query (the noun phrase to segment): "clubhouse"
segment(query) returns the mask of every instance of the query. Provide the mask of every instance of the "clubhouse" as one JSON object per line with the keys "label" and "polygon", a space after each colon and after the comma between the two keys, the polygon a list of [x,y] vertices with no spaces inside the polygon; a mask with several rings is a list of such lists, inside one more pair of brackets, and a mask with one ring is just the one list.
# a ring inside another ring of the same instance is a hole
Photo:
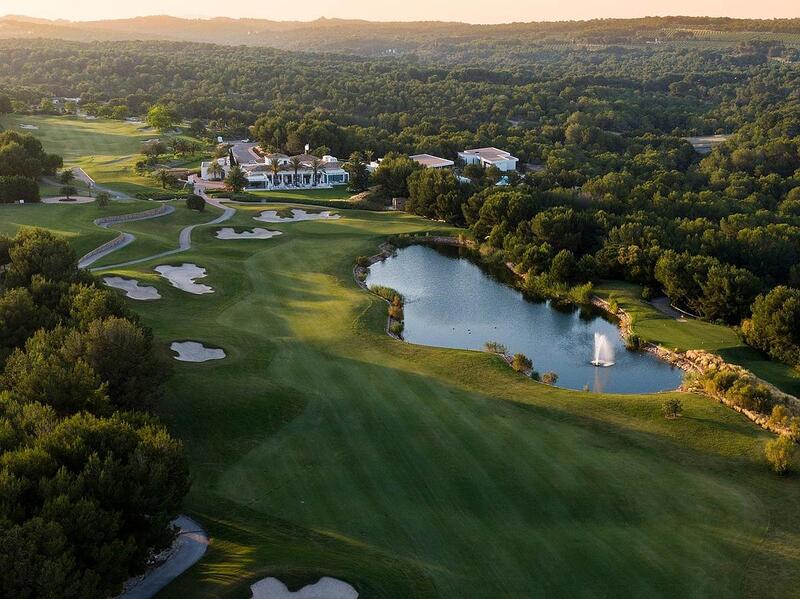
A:
{"label": "clubhouse", "polygon": [[[255,144],[234,144],[230,151],[248,179],[248,189],[290,189],[325,188],[349,183],[349,174],[343,169],[343,163],[333,156],[327,155],[320,158],[306,153],[294,156],[278,153],[261,156],[255,152]],[[230,156],[216,159],[220,167],[214,177],[213,172],[212,161],[201,163],[201,177],[205,180],[221,180],[230,170]]]}

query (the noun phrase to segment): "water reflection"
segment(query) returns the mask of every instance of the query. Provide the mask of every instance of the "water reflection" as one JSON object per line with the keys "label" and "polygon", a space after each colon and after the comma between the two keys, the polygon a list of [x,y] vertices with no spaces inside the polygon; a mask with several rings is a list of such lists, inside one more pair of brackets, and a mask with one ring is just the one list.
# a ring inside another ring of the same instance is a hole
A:
{"label": "water reflection", "polygon": [[[548,302],[536,303],[527,299],[518,291],[500,282],[507,275],[502,272],[488,273],[468,259],[452,251],[442,251],[423,246],[412,246],[398,251],[398,255],[371,267],[368,284],[379,284],[394,288],[406,297],[404,338],[411,343],[468,349],[482,349],[487,341],[494,341],[505,345],[511,353],[522,352],[533,360],[535,369],[541,373],[554,370],[559,376],[557,385],[578,390],[586,388],[600,392],[638,393],[672,389],[680,384],[682,372],[648,354],[627,351],[616,326],[591,310],[557,307]],[[606,335],[615,354],[615,366],[607,368],[592,367],[595,333]]]}

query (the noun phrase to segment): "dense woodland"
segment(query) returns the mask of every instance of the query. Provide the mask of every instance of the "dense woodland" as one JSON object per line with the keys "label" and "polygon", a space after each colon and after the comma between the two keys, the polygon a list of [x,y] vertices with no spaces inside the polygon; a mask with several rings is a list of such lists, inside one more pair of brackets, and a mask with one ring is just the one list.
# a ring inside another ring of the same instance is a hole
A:
{"label": "dense woodland", "polygon": [[[392,153],[428,152],[453,159],[462,147],[498,146],[518,156],[526,174],[502,189],[494,186],[498,174],[471,171],[469,186],[445,174],[419,173],[401,160],[389,161],[377,174],[377,183],[393,182],[391,193],[411,196],[410,211],[469,227],[478,239],[526,274],[531,291],[547,294],[603,278],[622,278],[642,284],[648,297],[664,291],[677,306],[708,319],[738,325],[750,317],[756,297],[778,287],[781,293],[795,294],[800,282],[800,77],[795,51],[779,41],[754,41],[719,47],[642,46],[562,47],[527,44],[505,47],[490,35],[471,42],[484,50],[484,61],[464,62],[455,48],[440,61],[407,56],[374,58],[168,42],[78,43],[54,41],[1,42],[0,85],[17,111],[59,111],[53,96],[81,96],[83,109],[108,116],[142,115],[155,104],[165,106],[205,135],[251,136],[268,148],[297,154],[307,142],[319,153],[361,157],[352,163]],[[800,315],[793,313],[766,339],[761,326],[744,326],[749,341],[779,360],[800,363]],[[697,154],[683,136],[729,133],[733,137],[706,157]],[[773,23],[789,32],[796,22]],[[489,68],[502,55],[506,68]]]}
{"label": "dense woodland", "polygon": [[169,545],[174,534],[170,525],[188,488],[188,466],[182,446],[149,411],[160,398],[166,371],[153,352],[151,331],[142,327],[117,294],[99,284],[92,276],[78,269],[76,257],[66,242],[43,230],[25,228],[14,238],[0,238],[0,573],[0,597],[61,597],[78,599],[115,596],[128,576],[142,571],[152,551]]}

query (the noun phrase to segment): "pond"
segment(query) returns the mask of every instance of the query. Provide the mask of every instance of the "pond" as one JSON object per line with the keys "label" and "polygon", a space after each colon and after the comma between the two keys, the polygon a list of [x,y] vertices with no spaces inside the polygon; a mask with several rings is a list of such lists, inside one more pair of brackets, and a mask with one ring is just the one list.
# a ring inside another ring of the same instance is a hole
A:
{"label": "pond", "polygon": [[[557,309],[548,302],[537,303],[526,299],[521,292],[490,275],[456,248],[435,248],[413,245],[399,250],[395,256],[371,266],[367,281],[368,285],[383,285],[395,289],[405,297],[405,340],[411,343],[441,347],[480,350],[490,341],[501,343],[511,353],[521,352],[533,360],[535,370],[541,373],[552,371],[558,374],[557,386],[580,390],[587,388],[597,392],[622,393],[643,393],[676,389],[682,380],[683,372],[647,353],[627,350],[616,326],[594,310],[578,309]],[[605,336],[615,357],[613,367],[593,367],[595,333]]]}

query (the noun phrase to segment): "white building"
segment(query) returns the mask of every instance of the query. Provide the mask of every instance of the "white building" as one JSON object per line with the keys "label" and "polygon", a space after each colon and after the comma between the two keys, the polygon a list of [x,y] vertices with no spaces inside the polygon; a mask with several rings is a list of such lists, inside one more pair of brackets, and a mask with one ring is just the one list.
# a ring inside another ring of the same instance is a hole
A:
{"label": "white building", "polygon": [[[308,154],[303,154],[293,157],[278,153],[261,157],[254,150],[255,144],[234,144],[231,151],[248,180],[248,189],[272,189],[327,187],[349,183],[349,174],[343,169],[343,164],[335,157],[328,155],[321,158]],[[205,180],[219,180],[225,177],[230,170],[230,157],[215,159],[224,173],[213,178],[210,172],[213,161],[203,162],[201,166],[201,177]],[[296,173],[294,163],[298,163]]]}
{"label": "white building", "polygon": [[501,171],[506,172],[516,170],[518,159],[508,152],[492,147],[487,148],[469,149],[458,153],[459,158],[463,160],[466,164],[479,164],[485,167],[494,166]]}
{"label": "white building", "polygon": [[[201,178],[206,181],[211,180],[223,180],[230,170],[230,164],[228,156],[210,161],[201,162]],[[212,162],[216,162],[220,168],[214,176],[209,172],[211,169]]]}
{"label": "white building", "polygon": [[[271,154],[264,157],[264,163],[240,164],[249,182],[248,189],[255,189],[330,187],[336,185],[342,185],[349,182],[349,175],[343,168],[344,164],[334,156],[326,155],[321,159],[309,154],[303,154],[293,157],[283,154]],[[293,163],[297,161],[297,172]]]}
{"label": "white building", "polygon": [[427,154],[410,155],[410,159],[411,159],[425,167],[434,169],[451,167],[454,166],[454,161]]}

